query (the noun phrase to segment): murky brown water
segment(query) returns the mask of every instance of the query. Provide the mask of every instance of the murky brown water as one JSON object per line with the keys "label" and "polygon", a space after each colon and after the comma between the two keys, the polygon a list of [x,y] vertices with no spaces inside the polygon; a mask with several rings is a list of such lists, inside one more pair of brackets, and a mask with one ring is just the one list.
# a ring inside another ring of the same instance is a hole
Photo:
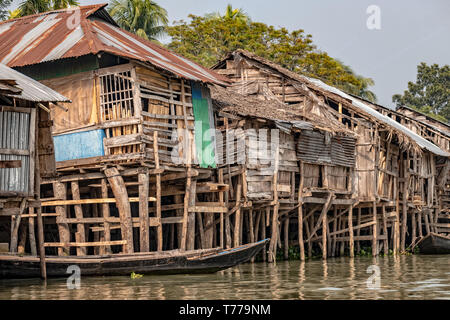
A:
{"label": "murky brown water", "polygon": [[[326,262],[315,260],[302,263],[298,261],[279,262],[275,265],[260,263],[243,265],[211,275],[144,276],[140,279],[133,280],[129,277],[109,277],[81,278],[81,289],[67,289],[66,279],[50,279],[45,286],[40,280],[0,280],[0,299],[179,299],[450,299],[450,255],[434,256],[416,256],[410,256],[369,258],[359,257],[354,259],[344,258],[330,259]],[[376,281],[377,270],[366,272],[371,265],[379,266],[380,275],[379,288]]]}

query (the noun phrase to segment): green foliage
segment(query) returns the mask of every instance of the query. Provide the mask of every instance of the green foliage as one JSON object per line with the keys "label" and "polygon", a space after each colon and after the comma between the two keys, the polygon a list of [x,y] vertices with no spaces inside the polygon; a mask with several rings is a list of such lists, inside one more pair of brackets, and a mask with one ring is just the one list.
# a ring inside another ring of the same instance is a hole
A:
{"label": "green foliage", "polygon": [[0,0],[0,21],[2,21],[8,18],[8,11],[7,9],[10,4],[11,4],[12,0]]}
{"label": "green foliage", "polygon": [[108,10],[111,15],[119,25],[122,28],[148,40],[155,40],[165,35],[168,21],[167,11],[152,0],[113,0],[110,5]]}
{"label": "green foliage", "polygon": [[397,94],[393,96],[393,101],[398,106],[406,106],[412,108],[438,120],[445,122],[450,122],[450,67],[448,64],[441,67],[438,64],[428,65],[422,62],[417,66],[417,79],[415,83],[411,82],[408,82],[408,90],[405,90],[403,95]]}
{"label": "green foliage", "polygon": [[53,10],[57,10],[67,8],[70,6],[78,6],[78,0],[26,0],[20,3],[18,8],[9,12],[9,19],[12,19],[29,15],[36,14]]}
{"label": "green foliage", "polygon": [[141,274],[137,274],[134,272],[132,272],[130,276],[133,280],[142,278],[144,276]]}
{"label": "green foliage", "polygon": [[172,50],[205,66],[209,67],[221,59],[228,53],[237,49],[245,49],[274,62],[292,71],[320,79],[329,84],[337,87],[351,94],[357,95],[375,102],[376,96],[367,89],[373,84],[373,80],[356,75],[351,68],[332,58],[325,52],[319,51],[313,43],[311,35],[305,34],[303,29],[290,31],[285,28],[278,28],[258,22],[254,22],[249,19],[237,18],[237,14],[226,13],[223,17],[217,14],[202,16],[189,15],[190,22],[180,21],[167,28],[169,34],[172,38],[172,42],[167,46]]}
{"label": "green foliage", "polygon": [[79,5],[78,1],[74,0],[53,0],[53,8],[51,9],[55,10],[67,8],[70,6],[77,6]]}
{"label": "green foliage", "polygon": [[226,19],[239,20],[242,22],[249,22],[250,18],[246,12],[242,9],[234,9],[231,4],[228,4],[224,14],[223,15],[219,12],[207,14],[204,16],[211,19]]}

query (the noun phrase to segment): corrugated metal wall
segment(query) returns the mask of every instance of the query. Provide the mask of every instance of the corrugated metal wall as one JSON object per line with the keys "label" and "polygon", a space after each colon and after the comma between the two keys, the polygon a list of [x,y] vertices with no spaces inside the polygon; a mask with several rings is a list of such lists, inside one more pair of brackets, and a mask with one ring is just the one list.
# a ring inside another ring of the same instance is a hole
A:
{"label": "corrugated metal wall", "polygon": [[308,163],[338,165],[348,167],[355,167],[355,139],[351,137],[341,136],[333,136],[324,134],[317,131],[303,130],[300,135],[297,145],[297,156],[302,160]]}
{"label": "corrugated metal wall", "polygon": [[[0,149],[10,149],[29,150],[29,139],[30,117],[30,113],[5,111],[0,113]],[[29,170],[30,162],[29,155],[21,155],[1,154],[0,152],[0,160],[21,160],[23,165],[19,168],[0,169],[0,191],[15,192],[20,192],[29,193],[29,180],[30,174]]]}

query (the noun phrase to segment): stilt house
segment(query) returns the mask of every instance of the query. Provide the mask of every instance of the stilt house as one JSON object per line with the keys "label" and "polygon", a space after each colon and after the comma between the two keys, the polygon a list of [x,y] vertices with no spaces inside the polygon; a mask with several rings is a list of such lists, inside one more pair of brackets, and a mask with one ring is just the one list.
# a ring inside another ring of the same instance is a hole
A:
{"label": "stilt house", "polygon": [[[320,237],[313,234],[304,239],[310,247],[314,241],[321,247],[324,257],[337,255],[338,249],[342,254],[348,243],[351,256],[355,250],[353,244],[356,240],[357,249],[367,241],[371,242],[372,254],[377,255],[382,248],[387,253],[390,247],[396,252],[407,248],[407,242],[414,242],[419,234],[413,222],[413,231],[408,236],[407,231],[411,221],[416,221],[415,212],[430,219],[435,219],[440,200],[437,196],[437,175],[436,164],[448,161],[449,153],[407,127],[374,109],[371,105],[360,99],[349,95],[316,79],[309,78],[292,72],[270,61],[243,50],[237,50],[215,65],[214,69],[219,73],[228,77],[234,82],[230,89],[241,94],[268,101],[277,101],[285,104],[296,110],[306,120],[316,116],[332,123],[337,121],[356,134],[355,189],[356,202],[350,209],[334,205],[324,214],[306,213],[302,221],[316,232],[321,229],[323,233]],[[314,198],[314,189],[302,191]],[[323,247],[327,237],[330,245]],[[330,215],[328,220],[322,217]],[[425,218],[426,223],[433,222]],[[305,172],[312,172],[308,167]],[[315,228],[319,223],[322,228]]]}
{"label": "stilt house", "polygon": [[[72,100],[72,105],[67,111],[52,107],[57,177],[43,181],[43,208],[54,216],[46,218],[46,245],[49,253],[85,255],[89,254],[146,252],[180,248],[185,249],[201,248],[202,243],[199,238],[202,215],[207,222],[227,210],[224,204],[214,199],[227,190],[227,185],[219,182],[216,172],[214,125],[211,100],[207,84],[226,85],[229,80],[153,43],[121,29],[105,10],[106,3],[43,13],[0,23],[0,61],[57,90]],[[206,248],[219,244],[218,236],[211,228],[206,234]]]}
{"label": "stilt house", "polygon": [[[23,254],[26,248],[30,250],[33,255],[37,255],[37,248],[35,232],[37,227],[36,218],[41,211],[40,192],[40,184],[41,178],[55,176],[55,163],[51,133],[52,122],[49,113],[50,103],[69,102],[67,98],[47,87],[0,63],[0,251]],[[29,237],[29,245],[25,242]]]}

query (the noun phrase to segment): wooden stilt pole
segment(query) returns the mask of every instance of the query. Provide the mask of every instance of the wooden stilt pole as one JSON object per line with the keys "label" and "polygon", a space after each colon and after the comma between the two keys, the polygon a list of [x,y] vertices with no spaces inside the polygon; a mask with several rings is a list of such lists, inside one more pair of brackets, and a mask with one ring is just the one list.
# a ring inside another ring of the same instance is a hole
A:
{"label": "wooden stilt pole", "polygon": [[403,193],[402,212],[403,216],[402,217],[402,223],[401,244],[401,251],[405,251],[406,246],[407,218],[407,210],[408,212],[407,205],[408,194],[409,176],[409,155],[408,155],[406,160],[403,161],[404,180],[403,187]]}
{"label": "wooden stilt pole", "polygon": [[238,247],[240,244],[240,233],[241,225],[240,227],[241,221],[241,193],[242,187],[241,180],[242,182],[241,177],[239,177],[238,184],[236,190],[236,205],[238,209],[237,209],[235,214],[234,235],[234,247]]}
{"label": "wooden stilt pole", "polygon": [[417,237],[416,222],[416,213],[415,209],[412,213],[411,223],[412,225],[412,239],[411,243],[415,243]]}
{"label": "wooden stilt pole", "polygon": [[373,224],[372,233],[373,231],[372,240],[372,255],[373,257],[377,256],[378,252],[378,246],[377,248],[378,241],[378,237],[377,218],[377,208],[376,203],[374,200],[372,209],[373,213]]}
{"label": "wooden stilt pole", "polygon": [[46,266],[45,248],[44,245],[44,232],[42,214],[42,210],[40,207],[36,209],[37,214],[38,236],[39,252],[40,262],[41,278],[45,280],[47,279]]}
{"label": "wooden stilt pole", "polygon": [[[156,176],[156,217],[159,221],[157,228],[157,251],[163,251],[163,232],[162,227],[161,196],[161,175],[159,172]],[[154,155],[155,169],[160,169],[159,157],[158,142],[158,131],[154,131],[153,138],[153,149]]]}
{"label": "wooden stilt pole", "polygon": [[182,250],[186,250],[187,248],[187,231],[188,227],[189,213],[188,209],[191,196],[190,197],[192,179],[191,178],[190,171],[190,167],[188,167],[187,170],[187,178],[186,182],[185,193],[183,211],[183,219],[181,240],[180,249]]}
{"label": "wooden stilt pole", "polygon": [[[266,216],[269,215],[270,215],[270,207],[266,207],[265,212],[262,212],[261,226],[262,230],[262,239],[266,239],[266,231],[267,227],[266,226],[267,220]],[[266,261],[267,255],[266,247],[265,245],[262,251],[263,257],[263,261]]]}
{"label": "wooden stilt pole", "polygon": [[[68,224],[61,222],[67,218],[66,206],[56,206],[55,209],[57,214],[56,221],[58,227],[60,242],[65,243],[70,243],[70,233]],[[56,181],[53,185],[54,194],[55,198],[65,200],[67,199],[67,195],[66,188],[65,184]],[[69,247],[63,247],[58,249],[58,255],[62,256],[63,254],[69,255]]]}
{"label": "wooden stilt pole", "polygon": [[[85,227],[83,223],[79,223],[78,225],[77,223],[77,231],[79,239],[77,242],[85,243],[86,241],[86,234]],[[77,181],[73,181],[71,182],[71,186],[72,196],[73,200],[80,200],[80,194],[79,185]],[[83,213],[82,206],[80,205],[75,205],[74,208],[76,218],[82,220],[84,216]],[[85,247],[77,247],[76,250],[77,256],[83,256],[87,254],[87,248]]]}
{"label": "wooden stilt pole", "polygon": [[298,193],[298,205],[299,203],[298,212],[298,235],[299,239],[300,259],[301,261],[305,261],[305,253],[303,231],[303,199],[304,177],[304,165],[303,161],[300,161],[300,179]]}
{"label": "wooden stilt pole", "polygon": [[122,239],[127,241],[124,247],[124,253],[134,253],[134,246],[133,239],[132,226],[131,209],[127,190],[124,181],[117,168],[113,167],[114,168],[108,168],[104,170],[106,177],[107,177],[115,198],[117,207],[119,212],[121,229]]}
{"label": "wooden stilt pole", "polygon": [[[187,234],[187,240],[186,244],[187,246],[187,250],[194,250],[195,248],[195,223],[196,217],[195,212],[189,212],[188,218],[187,229],[188,227]],[[190,186],[188,208],[192,208],[195,207],[196,199],[196,188],[197,180],[193,179],[190,184]]]}
{"label": "wooden stilt pole", "polygon": [[337,233],[336,235],[337,227],[337,221],[338,223],[337,214],[337,208],[335,205],[333,212],[333,217],[334,215],[333,222],[333,239],[331,252],[331,256],[334,257],[336,256],[337,238]]}
{"label": "wooden stilt pole", "polygon": [[255,238],[253,218],[253,210],[251,207],[248,212],[249,227],[250,237],[250,241],[251,243],[255,242]]}
{"label": "wooden stilt pole", "polygon": [[349,254],[352,259],[354,256],[354,241],[353,222],[353,204],[351,204],[349,209],[348,216],[349,237]]}
{"label": "wooden stilt pole", "polygon": [[[225,247],[224,240],[224,215],[222,211],[220,214],[219,234],[220,242],[220,247],[223,248]],[[218,172],[218,183],[223,184],[224,182],[223,169],[219,169]],[[225,205],[224,200],[224,192],[219,192],[219,203],[223,206]]]}
{"label": "wooden stilt pole", "polygon": [[382,212],[383,230],[384,238],[383,240],[384,254],[387,255],[389,254],[388,231],[387,225],[386,210],[385,206],[383,204],[382,208]]}
{"label": "wooden stilt pole", "polygon": [[[30,244],[31,255],[33,256],[37,256],[36,238],[35,233],[35,222],[34,217],[29,217],[28,220],[29,227],[28,228],[29,232]],[[29,210],[29,214],[32,215],[34,214],[34,208],[30,207]]]}
{"label": "wooden stilt pole", "polygon": [[419,237],[423,238],[423,233],[422,216],[422,212],[419,212],[418,215],[418,229]]}
{"label": "wooden stilt pole", "polygon": [[[358,226],[361,225],[361,217],[362,211],[361,207],[358,207],[358,211],[357,224]],[[359,253],[360,253],[361,249],[360,245],[360,241],[358,239],[356,242],[356,252]],[[359,227],[356,233],[356,236],[359,237],[361,232],[360,228]]]}
{"label": "wooden stilt pole", "polygon": [[140,229],[139,227],[140,252],[150,252],[149,235],[149,205],[148,201],[149,197],[149,176],[148,172],[138,173],[139,189],[139,222]]}
{"label": "wooden stilt pole", "polygon": [[[101,207],[102,209],[102,213],[104,220],[105,218],[104,227],[104,238],[105,242],[107,242],[111,241],[111,232],[110,223],[105,220],[110,217],[110,208],[108,203],[104,203]],[[104,200],[105,199],[109,198],[108,193],[108,187],[106,179],[101,179],[101,196]],[[106,247],[105,245],[105,251],[107,254],[111,254],[112,252],[111,246],[107,245]]]}
{"label": "wooden stilt pole", "polygon": [[289,218],[286,218],[284,221],[284,259],[287,260],[289,259]]}
{"label": "wooden stilt pole", "polygon": [[327,258],[327,242],[328,224],[327,213],[326,211],[323,215],[322,220],[322,259],[326,260]]}

